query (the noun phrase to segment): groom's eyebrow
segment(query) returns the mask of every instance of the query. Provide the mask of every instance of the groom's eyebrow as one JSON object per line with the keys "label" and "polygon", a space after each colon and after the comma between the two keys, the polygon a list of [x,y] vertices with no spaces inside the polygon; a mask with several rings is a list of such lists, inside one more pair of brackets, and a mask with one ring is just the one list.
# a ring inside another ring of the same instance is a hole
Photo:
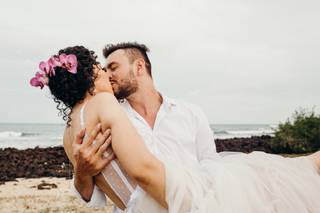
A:
{"label": "groom's eyebrow", "polygon": [[107,69],[110,69],[112,66],[118,64],[116,62],[112,62],[108,64],[107,65]]}

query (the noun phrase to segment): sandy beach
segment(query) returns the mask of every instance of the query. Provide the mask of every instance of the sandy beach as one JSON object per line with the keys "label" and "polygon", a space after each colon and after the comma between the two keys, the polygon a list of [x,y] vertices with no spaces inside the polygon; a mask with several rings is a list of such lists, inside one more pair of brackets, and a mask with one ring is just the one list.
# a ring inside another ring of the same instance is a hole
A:
{"label": "sandy beach", "polygon": [[30,178],[32,179],[19,178],[15,181],[9,181],[0,185],[0,212],[39,212],[43,213],[50,212],[80,212],[84,213],[89,212],[102,212],[107,213],[112,212],[111,200],[109,201],[107,207],[102,209],[96,209],[88,208],[77,198],[73,194],[70,190],[70,182],[72,181],[65,178],[59,178],[53,177],[51,178]]}

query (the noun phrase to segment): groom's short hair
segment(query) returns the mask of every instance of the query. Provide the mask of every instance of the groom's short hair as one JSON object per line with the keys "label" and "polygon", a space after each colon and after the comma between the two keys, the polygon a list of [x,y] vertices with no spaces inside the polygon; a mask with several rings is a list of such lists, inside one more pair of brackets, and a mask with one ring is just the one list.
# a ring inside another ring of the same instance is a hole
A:
{"label": "groom's short hair", "polygon": [[107,44],[103,50],[103,54],[106,59],[111,53],[112,53],[117,50],[122,49],[124,50],[131,63],[138,58],[143,58],[145,62],[146,68],[150,77],[152,77],[151,68],[151,64],[147,54],[148,51],[149,53],[149,49],[146,45],[137,43],[138,42],[121,42],[123,43],[111,44]]}

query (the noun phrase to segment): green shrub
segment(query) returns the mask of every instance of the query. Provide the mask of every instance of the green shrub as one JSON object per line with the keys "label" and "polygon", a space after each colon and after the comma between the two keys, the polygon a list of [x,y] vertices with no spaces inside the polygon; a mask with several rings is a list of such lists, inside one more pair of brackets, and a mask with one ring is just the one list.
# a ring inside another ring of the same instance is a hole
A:
{"label": "green shrub", "polygon": [[320,116],[315,114],[314,110],[308,111],[304,109],[295,112],[291,120],[289,118],[284,124],[280,123],[278,127],[275,132],[274,136],[270,142],[271,147],[274,153],[305,153],[318,151],[320,148]]}

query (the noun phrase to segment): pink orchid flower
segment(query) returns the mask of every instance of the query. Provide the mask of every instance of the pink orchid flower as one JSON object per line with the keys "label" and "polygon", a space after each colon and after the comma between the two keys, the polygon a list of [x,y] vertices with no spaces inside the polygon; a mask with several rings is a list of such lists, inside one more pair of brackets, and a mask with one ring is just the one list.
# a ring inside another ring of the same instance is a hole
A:
{"label": "pink orchid flower", "polygon": [[30,80],[30,85],[36,87],[40,87],[42,90],[44,86],[44,84],[38,80],[39,79],[35,77]]}
{"label": "pink orchid flower", "polygon": [[67,63],[67,55],[63,53],[64,54],[60,54],[59,56],[60,66],[65,67],[65,66]]}
{"label": "pink orchid flower", "polygon": [[35,76],[30,81],[31,86],[38,87],[42,88],[49,83],[49,79],[48,76],[54,76],[55,74],[55,67],[61,67],[67,69],[68,72],[75,74],[77,73],[77,59],[75,55],[73,54],[65,55],[67,54],[61,54],[58,56],[53,56],[49,58],[47,62],[42,61],[39,65],[39,69],[42,71],[37,72]]}
{"label": "pink orchid flower", "polygon": [[54,68],[58,66],[61,66],[61,63],[59,57],[53,56],[50,58],[49,59],[47,63],[48,63],[52,68],[50,73],[49,74],[50,76],[55,75],[55,71]]}
{"label": "pink orchid flower", "polygon": [[66,68],[67,66],[68,71],[74,74],[78,73],[77,72],[77,59],[75,55],[73,54],[69,54],[71,55],[67,55],[66,60],[67,58],[67,63]]}
{"label": "pink orchid flower", "polygon": [[53,56],[49,58],[48,62],[53,68],[57,66],[61,66],[61,63],[59,57],[55,56]]}
{"label": "pink orchid flower", "polygon": [[47,74],[49,74],[51,71],[52,67],[49,63],[42,61],[41,63],[40,61],[39,68],[39,69]]}
{"label": "pink orchid flower", "polygon": [[37,72],[35,77],[33,77],[30,81],[31,86],[38,87],[40,87],[42,90],[44,86],[48,84],[48,76],[47,78],[46,73],[42,72]]}
{"label": "pink orchid flower", "polygon": [[59,54],[59,59],[61,63],[61,66],[65,68],[71,73],[75,74],[77,71],[77,59],[75,55],[73,54],[65,55],[67,54],[61,54],[60,56]]}

